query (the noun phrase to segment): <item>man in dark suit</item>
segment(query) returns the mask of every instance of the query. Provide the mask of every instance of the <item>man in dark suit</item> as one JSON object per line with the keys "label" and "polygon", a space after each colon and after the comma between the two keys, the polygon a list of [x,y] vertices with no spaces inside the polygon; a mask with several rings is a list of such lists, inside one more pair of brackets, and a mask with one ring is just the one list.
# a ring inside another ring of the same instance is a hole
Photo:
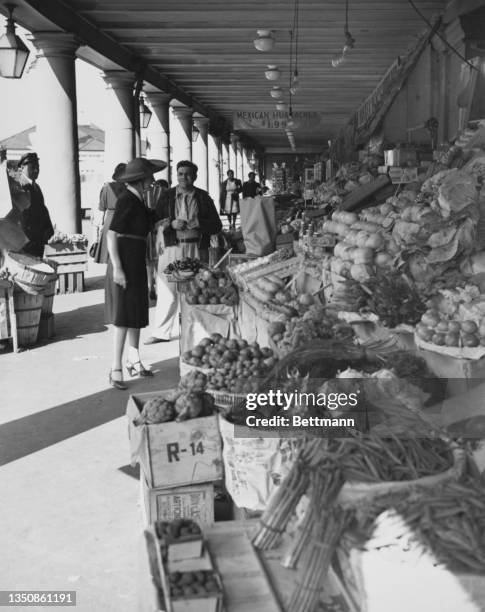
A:
{"label": "man in dark suit", "polygon": [[258,195],[262,194],[262,189],[260,184],[255,181],[256,175],[253,171],[248,174],[248,180],[243,185],[242,190],[242,194],[243,198],[251,197],[255,198],[257,194]]}
{"label": "man in dark suit", "polygon": [[26,253],[38,257],[43,257],[44,248],[48,241],[54,233],[54,231],[48,210],[44,202],[44,198],[41,190],[36,181],[39,174],[39,159],[36,153],[27,153],[22,156],[18,162],[18,166],[21,171],[19,179],[19,183],[23,189],[28,195],[30,200],[30,205],[20,212],[20,224],[23,231],[29,240],[22,250]]}

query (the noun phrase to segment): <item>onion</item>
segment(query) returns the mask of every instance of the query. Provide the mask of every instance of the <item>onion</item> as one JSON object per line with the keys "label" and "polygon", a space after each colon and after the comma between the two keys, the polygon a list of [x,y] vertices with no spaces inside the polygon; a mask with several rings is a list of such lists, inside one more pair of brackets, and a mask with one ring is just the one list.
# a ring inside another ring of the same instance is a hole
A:
{"label": "onion", "polygon": [[372,275],[372,268],[364,264],[358,264],[356,263],[351,266],[350,270],[350,274],[352,278],[358,282],[364,282],[368,280]]}
{"label": "onion", "polygon": [[355,242],[357,247],[365,247],[366,245],[367,240],[369,236],[366,232],[361,230],[357,234]]}
{"label": "onion", "polygon": [[373,263],[374,257],[374,253],[372,249],[368,248],[357,248],[353,250],[353,259],[355,264],[362,264]]}
{"label": "onion", "polygon": [[375,255],[374,261],[375,265],[381,267],[388,267],[392,265],[393,260],[392,256],[388,253],[384,252],[380,252]]}
{"label": "onion", "polygon": [[384,241],[383,240],[382,236],[379,234],[370,234],[366,241],[364,246],[376,250],[382,247]]}

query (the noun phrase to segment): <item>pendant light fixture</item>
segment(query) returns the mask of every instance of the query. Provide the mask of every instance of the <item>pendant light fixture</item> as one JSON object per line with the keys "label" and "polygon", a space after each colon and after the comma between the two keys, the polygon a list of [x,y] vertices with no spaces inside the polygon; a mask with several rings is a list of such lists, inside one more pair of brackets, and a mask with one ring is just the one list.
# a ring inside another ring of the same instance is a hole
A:
{"label": "pendant light fixture", "polygon": [[281,74],[280,71],[276,65],[268,65],[265,74],[266,79],[271,81],[275,81],[279,80]]}
{"label": "pendant light fixture", "polygon": [[344,32],[345,40],[343,48],[341,54],[333,59],[331,63],[334,68],[335,68],[347,62],[347,55],[350,50],[354,48],[355,40],[352,36],[349,30],[348,20],[349,14],[349,0],[346,0],[345,11],[345,21]]}
{"label": "pendant light fixture", "polygon": [[139,103],[139,109],[141,122],[141,127],[146,129],[150,122],[152,116],[152,112],[145,103],[143,96],[140,96]]}
{"label": "pendant light fixture", "polygon": [[283,92],[279,86],[272,86],[274,87],[270,90],[270,94],[273,98],[277,99],[281,99],[283,95]]}
{"label": "pendant light fixture", "polygon": [[276,106],[277,111],[283,112],[287,110],[287,104],[283,101],[281,101],[277,103]]}
{"label": "pendant light fixture", "polygon": [[6,78],[14,78],[18,79],[22,77],[28,57],[30,53],[28,49],[21,39],[15,33],[15,26],[13,18],[13,12],[16,6],[10,3],[5,5],[9,12],[9,16],[7,19],[6,32],[0,38],[0,76]]}
{"label": "pendant light fixture", "polygon": [[257,34],[258,38],[254,39],[253,43],[255,47],[258,51],[265,52],[272,50],[274,46],[275,41],[273,35],[273,30],[257,30]]}
{"label": "pendant light fixture", "polygon": [[294,8],[293,27],[292,31],[290,33],[290,56],[294,56],[294,65],[290,69],[290,92],[293,96],[298,92],[299,86],[298,59],[299,33],[299,0],[295,0]]}

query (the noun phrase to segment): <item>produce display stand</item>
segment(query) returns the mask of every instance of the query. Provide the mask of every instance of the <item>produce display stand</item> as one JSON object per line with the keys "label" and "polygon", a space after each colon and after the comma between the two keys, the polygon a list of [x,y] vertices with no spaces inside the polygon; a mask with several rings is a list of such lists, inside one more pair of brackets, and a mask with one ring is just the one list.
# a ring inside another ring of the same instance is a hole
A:
{"label": "produce display stand", "polygon": [[62,294],[80,292],[84,292],[84,274],[87,270],[88,262],[88,255],[86,246],[82,243],[69,244],[65,243],[53,243],[45,246],[44,257],[48,264],[51,260],[57,264],[57,273],[59,277],[57,283],[57,293]]}

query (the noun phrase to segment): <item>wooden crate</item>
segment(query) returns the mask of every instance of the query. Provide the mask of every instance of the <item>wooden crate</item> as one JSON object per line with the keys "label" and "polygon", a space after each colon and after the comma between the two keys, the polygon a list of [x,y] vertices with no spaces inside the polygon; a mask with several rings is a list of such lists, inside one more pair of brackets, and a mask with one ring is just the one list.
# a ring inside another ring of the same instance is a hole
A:
{"label": "wooden crate", "polygon": [[57,294],[63,294],[79,292],[84,292],[84,272],[70,272],[68,273],[59,273],[59,277],[57,283]]}
{"label": "wooden crate", "polygon": [[217,415],[192,419],[182,422],[170,422],[159,424],[135,426],[134,421],[139,415],[146,401],[170,392],[166,390],[129,396],[126,412],[129,424],[129,438],[133,465],[138,461],[149,486],[168,488],[191,484],[221,480],[223,475],[222,452],[222,443],[218,426]]}
{"label": "wooden crate", "polygon": [[57,293],[63,294],[65,293],[84,292],[84,274],[87,270],[88,264],[88,255],[87,250],[83,244],[68,245],[63,243],[55,243],[45,246],[44,257],[48,263],[51,261],[57,263],[57,273],[59,277],[57,285]]}
{"label": "wooden crate", "polygon": [[207,483],[169,489],[157,487],[151,488],[142,474],[141,476],[142,499],[146,523],[150,524],[158,520],[169,521],[179,518],[192,519],[200,525],[210,525],[214,523],[214,486]]}

